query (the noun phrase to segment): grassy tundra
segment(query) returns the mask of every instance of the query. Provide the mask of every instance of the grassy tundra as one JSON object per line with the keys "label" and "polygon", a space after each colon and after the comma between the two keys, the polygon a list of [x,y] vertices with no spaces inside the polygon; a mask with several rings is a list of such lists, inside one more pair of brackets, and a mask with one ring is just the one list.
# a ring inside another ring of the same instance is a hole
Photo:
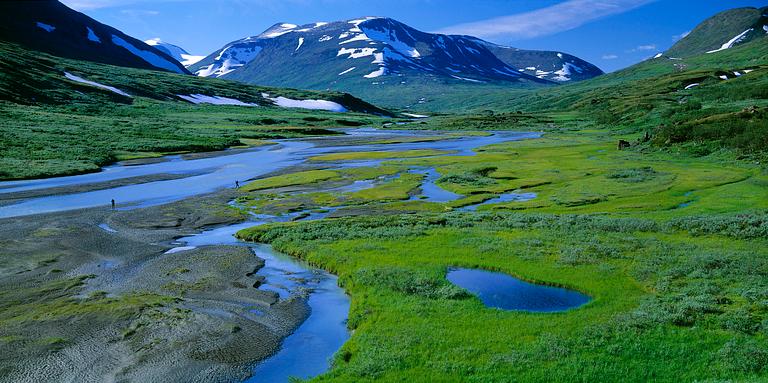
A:
{"label": "grassy tundra", "polygon": [[[376,188],[356,192],[296,194],[277,190],[286,184],[323,189],[328,183],[380,176],[373,170],[355,178],[331,170],[297,173],[256,181],[245,189],[260,189],[241,198],[259,211],[279,212],[344,205],[338,214],[353,213],[358,216],[261,226],[239,232],[241,239],[272,243],[275,248],[337,274],[352,299],[349,327],[355,330],[351,339],[336,356],[333,369],[315,381],[411,380],[416,381],[597,381],[686,381],[712,379],[765,380],[768,362],[768,214],[768,175],[761,166],[724,158],[681,156],[655,150],[616,151],[614,136],[603,130],[582,130],[577,133],[549,133],[542,139],[501,144],[483,148],[476,156],[409,158],[383,163],[387,173],[404,172],[411,167],[434,166],[442,176],[438,185],[467,197],[444,204],[407,199],[418,194],[419,181],[405,184],[397,178],[384,178]],[[444,275],[450,266],[475,267],[505,272],[526,280],[573,288],[594,298],[583,308],[555,314],[508,312],[487,308],[477,299],[447,282]],[[479,213],[460,212],[454,209],[512,191],[535,192],[534,200],[478,206]],[[377,193],[386,187],[403,189],[399,195]],[[349,159],[366,158],[365,153],[344,155]],[[370,198],[354,198],[365,191]]]}

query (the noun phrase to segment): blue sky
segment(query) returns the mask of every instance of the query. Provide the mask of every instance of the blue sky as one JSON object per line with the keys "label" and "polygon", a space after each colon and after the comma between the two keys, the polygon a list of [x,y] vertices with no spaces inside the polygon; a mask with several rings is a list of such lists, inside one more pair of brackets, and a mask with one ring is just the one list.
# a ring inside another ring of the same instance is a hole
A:
{"label": "blue sky", "polygon": [[768,5],[768,0],[482,0],[387,0],[383,1],[347,0],[62,0],[69,6],[142,40],[158,37],[165,41],[179,45],[193,54],[207,55],[231,41],[257,34],[279,21],[301,24],[319,21],[336,21],[371,15],[391,17],[420,30],[431,32],[435,31],[476,35],[489,41],[521,48],[565,51],[588,60],[608,72],[633,64],[668,48],[678,39],[704,19],[720,11],[735,7]]}

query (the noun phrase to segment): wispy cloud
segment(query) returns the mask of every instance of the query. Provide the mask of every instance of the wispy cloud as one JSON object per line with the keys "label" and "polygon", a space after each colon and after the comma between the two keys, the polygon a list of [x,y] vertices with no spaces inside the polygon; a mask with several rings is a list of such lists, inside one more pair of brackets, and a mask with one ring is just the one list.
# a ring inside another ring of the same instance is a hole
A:
{"label": "wispy cloud", "polygon": [[59,0],[70,8],[80,11],[83,11],[104,8],[109,8],[126,6],[130,5],[141,4],[176,1],[188,1],[186,0]]}
{"label": "wispy cloud", "polygon": [[644,51],[655,50],[657,46],[654,44],[648,44],[646,45],[642,45],[638,46],[631,51]]}
{"label": "wispy cloud", "polygon": [[673,35],[672,37],[672,41],[675,42],[680,40],[684,38],[689,35],[691,31],[689,30],[677,35]]}
{"label": "wispy cloud", "polygon": [[153,10],[131,9],[123,9],[125,10],[120,10],[120,13],[124,15],[132,17],[153,16],[159,15],[161,13],[158,11]]}
{"label": "wispy cloud", "polygon": [[618,55],[612,54],[606,54],[602,56],[603,61],[604,60],[613,60],[618,58]]}
{"label": "wispy cloud", "polygon": [[573,29],[593,21],[609,16],[626,12],[657,0],[568,0],[561,3],[529,12],[495,18],[443,28],[436,32],[448,34],[459,34],[470,35],[484,38],[503,37],[517,40],[549,35]]}

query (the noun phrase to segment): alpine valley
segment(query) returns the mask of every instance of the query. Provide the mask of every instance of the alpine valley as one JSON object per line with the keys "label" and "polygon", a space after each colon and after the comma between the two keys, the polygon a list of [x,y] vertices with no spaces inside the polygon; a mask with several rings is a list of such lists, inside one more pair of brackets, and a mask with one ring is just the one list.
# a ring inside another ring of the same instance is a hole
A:
{"label": "alpine valley", "polygon": [[[627,28],[608,29],[604,24],[635,20],[632,33],[655,34],[654,26],[688,32],[666,43],[629,66],[607,72],[564,51],[590,54],[584,46],[563,44],[563,51],[521,50],[466,36],[426,33],[384,16],[302,25],[279,23],[257,35],[234,41],[205,57],[168,42],[185,36],[132,36],[86,15],[110,15],[129,25],[189,26],[197,31],[220,31],[236,21],[215,22],[218,12],[253,7],[253,12],[267,12],[261,1],[202,1],[74,0],[66,2],[44,1],[0,1],[0,382],[637,382],[767,382],[768,370],[768,7],[750,0],[740,9],[711,0],[566,0],[514,2],[515,9],[582,26],[560,32],[629,40]],[[304,20],[315,20],[316,3],[345,15],[371,12],[363,1],[281,2]],[[501,7],[505,1],[444,1],[445,13],[477,5]],[[138,5],[162,7],[150,18],[136,18]],[[609,12],[596,21],[580,17],[595,10]]]}

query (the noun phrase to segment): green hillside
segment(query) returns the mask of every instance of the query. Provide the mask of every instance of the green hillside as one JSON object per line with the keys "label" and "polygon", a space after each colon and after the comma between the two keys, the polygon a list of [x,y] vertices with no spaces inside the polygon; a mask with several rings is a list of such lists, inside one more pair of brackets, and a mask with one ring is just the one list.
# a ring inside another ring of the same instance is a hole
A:
{"label": "green hillside", "polygon": [[[65,59],[25,49],[15,45],[0,42],[0,139],[0,179],[9,179],[52,176],[97,171],[100,166],[122,159],[152,156],[172,152],[221,150],[227,147],[259,143],[254,140],[333,133],[324,128],[356,126],[378,123],[387,112],[345,93],[305,91],[251,86],[233,82]],[[339,103],[353,112],[343,113],[277,107],[263,97],[262,93],[294,99],[320,99]],[[254,107],[192,104],[176,96],[193,94],[224,97],[259,105]],[[105,89],[70,80],[64,76],[64,72],[104,85],[111,86],[132,96],[127,97]]]}
{"label": "green hillside", "polygon": [[551,120],[551,129],[566,128],[575,124],[606,128],[615,135],[640,134],[649,133],[655,146],[681,148],[699,155],[709,154],[723,148],[736,149],[740,155],[764,156],[768,145],[768,38],[764,37],[718,52],[685,58],[661,57],[648,60],[625,69],[589,80],[564,86],[544,88],[534,91],[508,90],[497,88],[487,88],[482,97],[472,96],[473,89],[458,89],[452,94],[437,95],[414,108],[424,111],[441,112],[452,109],[461,110],[468,115],[462,117],[450,116],[439,117],[430,122],[435,126],[446,125],[468,125],[470,130],[478,116],[494,112],[496,121],[506,112],[512,112],[514,117],[505,127],[509,129],[526,127],[523,116],[536,116],[538,120]]}
{"label": "green hillside", "polygon": [[758,8],[747,7],[728,10],[717,14],[702,22],[686,36],[665,52],[668,56],[677,57],[688,57],[708,52],[719,48],[725,43],[749,30],[738,43],[746,43],[763,36],[767,33],[762,27],[768,23],[768,17],[763,15],[768,11],[768,7]]}

